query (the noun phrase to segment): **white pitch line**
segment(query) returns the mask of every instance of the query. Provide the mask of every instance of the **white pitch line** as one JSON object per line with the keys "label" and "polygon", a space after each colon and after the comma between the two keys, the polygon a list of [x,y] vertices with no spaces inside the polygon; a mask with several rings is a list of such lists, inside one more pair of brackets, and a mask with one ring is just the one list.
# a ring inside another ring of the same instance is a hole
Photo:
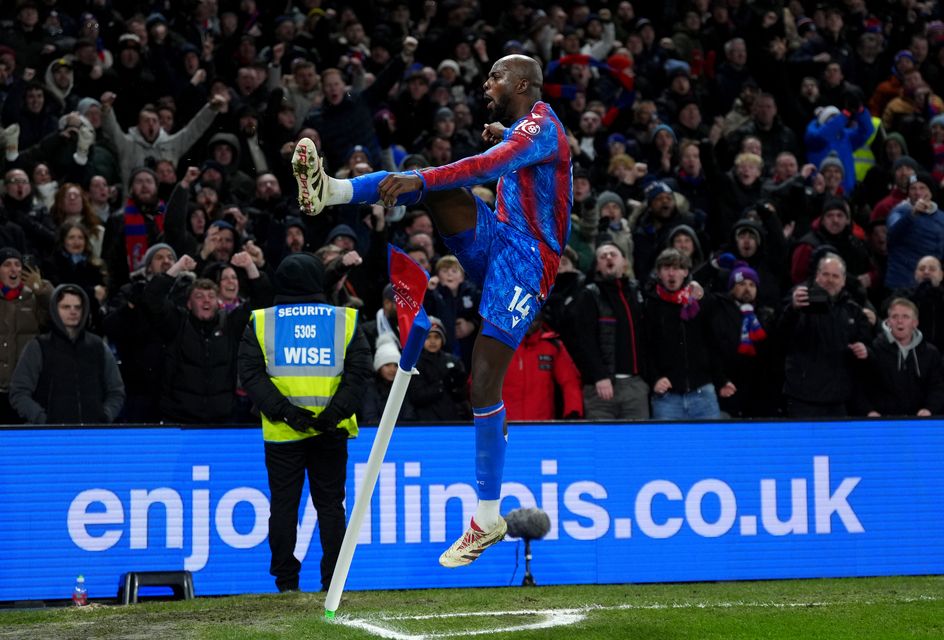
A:
{"label": "white pitch line", "polygon": [[[391,628],[374,624],[364,620],[354,619],[336,618],[336,622],[364,630],[377,636],[391,640],[429,640],[460,636],[470,636],[531,630],[544,629],[575,624],[581,621],[586,617],[586,613],[567,610],[547,610],[546,612],[533,612],[546,618],[533,623],[485,629],[435,633],[429,634],[412,634],[401,632]],[[472,612],[464,615],[468,617],[476,617],[486,615],[504,615],[510,612],[494,613]],[[449,614],[445,614],[441,616],[429,616],[429,618],[440,617],[461,617]],[[519,615],[527,615],[532,612],[514,612]],[[407,618],[395,618],[401,620]]]}
{"label": "white pitch line", "polygon": [[[498,628],[418,634],[407,633],[366,620],[342,615],[334,619],[336,623],[361,629],[379,637],[391,640],[434,640],[438,638],[494,634],[572,625],[582,621],[590,611],[645,610],[732,608],[738,607],[787,609],[792,608],[826,607],[847,604],[874,604],[869,601],[832,602],[820,601],[777,603],[773,602],[730,601],[713,603],[625,604],[611,606],[591,604],[578,608],[554,609],[531,609],[500,611],[459,612],[412,615],[382,615],[377,617],[377,622],[416,621],[435,619],[511,616],[543,616],[543,620],[531,623]],[[944,598],[933,596],[917,596],[893,600],[898,603],[940,601]]]}

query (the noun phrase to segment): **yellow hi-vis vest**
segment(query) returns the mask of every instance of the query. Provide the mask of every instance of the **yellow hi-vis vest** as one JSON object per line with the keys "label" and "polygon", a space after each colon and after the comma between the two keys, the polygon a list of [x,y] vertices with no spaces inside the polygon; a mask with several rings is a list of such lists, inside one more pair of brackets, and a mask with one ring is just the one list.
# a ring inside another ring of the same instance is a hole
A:
{"label": "yellow hi-vis vest", "polygon": [[[267,372],[273,384],[292,404],[306,409],[317,415],[321,413],[334,395],[341,381],[346,350],[352,339],[356,325],[357,310],[317,303],[299,303],[282,305],[253,311],[251,317],[257,338],[264,356]],[[280,419],[284,416],[271,417],[262,414],[263,439],[268,442],[297,441],[320,434],[315,430],[306,435],[296,431]],[[351,436],[357,436],[358,430],[356,416],[352,415],[338,423],[338,428],[346,429]]]}
{"label": "yellow hi-vis vest", "polygon": [[871,118],[873,125],[873,132],[867,141],[860,147],[853,152],[856,183],[861,183],[870,169],[875,166],[876,160],[871,147],[882,126],[882,122],[880,118],[874,116]]}

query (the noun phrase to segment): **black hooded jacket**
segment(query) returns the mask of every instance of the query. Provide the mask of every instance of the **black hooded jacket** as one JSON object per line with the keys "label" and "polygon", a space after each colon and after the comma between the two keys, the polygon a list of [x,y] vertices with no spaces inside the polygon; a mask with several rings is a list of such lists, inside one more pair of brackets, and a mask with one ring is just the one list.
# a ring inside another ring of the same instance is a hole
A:
{"label": "black hooded jacket", "polygon": [[883,325],[883,329],[871,344],[861,384],[857,385],[857,410],[864,414],[874,410],[884,416],[915,416],[920,409],[926,409],[935,415],[940,415],[944,409],[944,374],[940,352],[933,345],[926,341],[920,331],[916,331],[912,343],[904,349],[892,338],[887,326]]}
{"label": "black hooded jacket", "polygon": [[[341,381],[334,395],[318,418],[333,425],[354,414],[360,407],[366,388],[373,375],[370,347],[361,328],[356,326],[351,342],[346,350]],[[276,387],[267,373],[264,354],[253,327],[249,325],[245,327],[239,347],[238,362],[240,380],[249,397],[262,414],[277,418],[290,415],[294,406]],[[280,264],[276,272],[276,305],[298,303],[326,303],[323,288],[324,270],[319,260],[307,252],[288,255]]]}
{"label": "black hooded jacket", "polygon": [[[85,329],[89,313],[89,299],[81,287],[73,284],[64,284],[56,288],[50,300],[50,313],[53,329],[28,343],[19,360],[11,381],[10,403],[22,417],[31,424],[86,423],[112,422],[121,410],[125,397],[124,386],[113,355],[100,338]],[[82,301],[82,316],[76,336],[69,335],[59,315],[58,304],[66,294],[77,295]]]}
{"label": "black hooded jacket", "polygon": [[160,408],[163,419],[183,423],[220,423],[234,419],[236,404],[236,356],[240,338],[248,320],[253,303],[261,295],[255,288],[260,279],[249,281],[249,304],[243,304],[227,314],[222,309],[209,321],[200,320],[185,308],[178,307],[170,297],[176,279],[165,274],[157,274],[146,284],[143,296],[145,310],[163,342],[163,364]]}

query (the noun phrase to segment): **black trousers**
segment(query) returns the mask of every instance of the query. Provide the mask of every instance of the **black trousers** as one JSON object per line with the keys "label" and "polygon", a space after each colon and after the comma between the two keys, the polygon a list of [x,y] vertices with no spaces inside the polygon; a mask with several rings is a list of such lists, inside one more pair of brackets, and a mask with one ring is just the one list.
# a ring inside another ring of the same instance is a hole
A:
{"label": "black trousers", "polygon": [[321,435],[299,441],[280,443],[265,442],[265,460],[271,497],[269,525],[269,544],[271,552],[270,570],[280,591],[288,589],[297,589],[301,564],[294,555],[301,497],[306,471],[308,476],[311,499],[317,513],[322,554],[321,565],[321,583],[324,590],[329,587],[346,528],[345,511],[343,506],[348,456],[346,431],[342,429],[336,434]]}

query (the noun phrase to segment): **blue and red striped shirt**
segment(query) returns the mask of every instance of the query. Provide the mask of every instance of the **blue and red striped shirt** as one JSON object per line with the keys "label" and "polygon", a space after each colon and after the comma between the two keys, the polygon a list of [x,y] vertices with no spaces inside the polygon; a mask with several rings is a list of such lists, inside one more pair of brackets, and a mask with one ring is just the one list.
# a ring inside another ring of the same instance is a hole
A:
{"label": "blue and red striped shirt", "polygon": [[540,101],[532,107],[532,111],[505,130],[503,141],[481,154],[439,167],[421,170],[428,191],[439,191],[498,181],[496,211],[498,219],[532,236],[558,256],[562,255],[569,233],[573,193],[570,151],[564,127],[548,104]]}

